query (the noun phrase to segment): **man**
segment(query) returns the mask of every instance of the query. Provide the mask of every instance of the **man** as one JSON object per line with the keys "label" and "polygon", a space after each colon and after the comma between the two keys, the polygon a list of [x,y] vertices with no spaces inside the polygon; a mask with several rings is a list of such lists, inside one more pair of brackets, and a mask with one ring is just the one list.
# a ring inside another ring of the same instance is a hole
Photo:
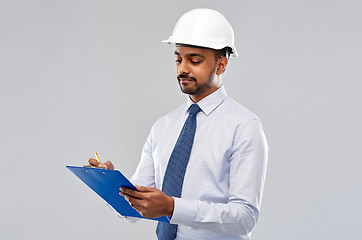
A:
{"label": "man", "polygon": [[[236,57],[237,53],[234,44],[234,36],[232,28],[228,21],[219,12],[209,9],[195,9],[183,15],[176,24],[173,33],[165,42],[177,44],[175,50],[177,78],[181,91],[189,96],[186,103],[160,119],[153,126],[143,149],[141,159],[136,171],[131,180],[139,191],[122,188],[120,192],[139,213],[145,217],[152,218],[167,216],[171,224],[159,222],[156,232],[159,239],[250,239],[250,232],[256,224],[258,218],[265,176],[268,150],[261,123],[257,116],[228,97],[222,83],[222,75],[228,63],[229,55]],[[99,164],[93,158],[88,161],[92,165],[114,169],[111,162]]]}

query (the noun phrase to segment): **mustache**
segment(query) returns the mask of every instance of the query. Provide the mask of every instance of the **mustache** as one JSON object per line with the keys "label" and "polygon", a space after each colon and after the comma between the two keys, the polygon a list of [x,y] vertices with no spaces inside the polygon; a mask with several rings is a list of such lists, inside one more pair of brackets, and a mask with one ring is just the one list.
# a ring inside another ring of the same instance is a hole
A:
{"label": "mustache", "polygon": [[187,74],[179,74],[177,77],[177,78],[180,82],[182,77],[182,79],[186,79],[190,81],[195,81],[196,83],[196,78],[192,77],[191,77]]}

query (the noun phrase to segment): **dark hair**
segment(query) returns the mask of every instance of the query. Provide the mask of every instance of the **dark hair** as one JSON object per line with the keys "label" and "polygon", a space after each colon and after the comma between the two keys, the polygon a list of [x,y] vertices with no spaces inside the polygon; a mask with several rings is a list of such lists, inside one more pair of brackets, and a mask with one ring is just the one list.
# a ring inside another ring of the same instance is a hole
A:
{"label": "dark hair", "polygon": [[216,49],[200,46],[192,45],[188,44],[176,43],[176,47],[190,47],[204,49],[212,50],[214,52],[216,61],[222,57],[225,57],[229,59],[230,55],[232,52],[232,48],[230,47],[225,47],[221,49]]}
{"label": "dark hair", "polygon": [[229,47],[225,47],[225,48],[218,50],[214,50],[215,52],[215,56],[216,60],[217,60],[222,57],[225,57],[229,59],[231,52],[232,54],[232,49]]}

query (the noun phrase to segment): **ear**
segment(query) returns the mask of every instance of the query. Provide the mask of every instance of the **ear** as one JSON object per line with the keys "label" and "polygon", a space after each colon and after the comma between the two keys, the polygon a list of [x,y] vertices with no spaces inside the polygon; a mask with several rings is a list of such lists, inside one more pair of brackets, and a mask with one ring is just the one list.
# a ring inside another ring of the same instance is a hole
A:
{"label": "ear", "polygon": [[222,74],[225,70],[228,63],[228,59],[226,57],[222,57],[217,61],[216,65],[217,63],[217,68],[216,73],[218,76]]}

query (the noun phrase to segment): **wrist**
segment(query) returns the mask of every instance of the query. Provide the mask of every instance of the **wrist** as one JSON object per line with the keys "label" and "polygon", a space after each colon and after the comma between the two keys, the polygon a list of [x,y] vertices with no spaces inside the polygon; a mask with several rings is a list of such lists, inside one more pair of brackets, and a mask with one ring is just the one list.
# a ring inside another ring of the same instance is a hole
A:
{"label": "wrist", "polygon": [[168,206],[167,208],[167,212],[166,216],[172,217],[174,209],[174,198],[172,197],[168,197],[168,202],[170,202],[166,205]]}

